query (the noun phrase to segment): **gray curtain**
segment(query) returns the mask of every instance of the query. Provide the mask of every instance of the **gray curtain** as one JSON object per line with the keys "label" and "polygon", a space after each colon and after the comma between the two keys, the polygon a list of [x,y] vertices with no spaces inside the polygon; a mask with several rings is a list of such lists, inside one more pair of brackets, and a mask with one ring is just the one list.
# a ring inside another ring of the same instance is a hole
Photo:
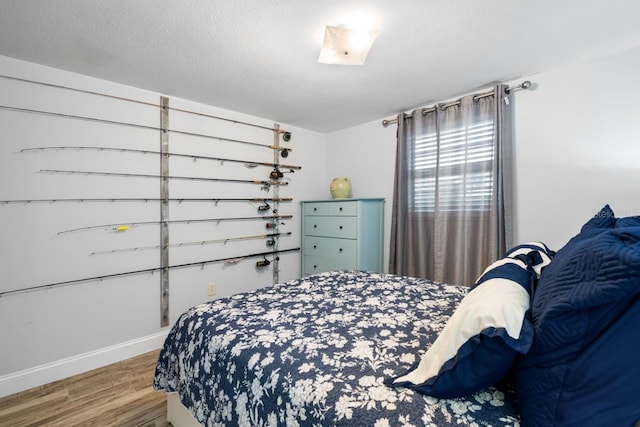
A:
{"label": "gray curtain", "polygon": [[425,278],[452,284],[471,285],[491,262],[502,256],[511,243],[512,215],[512,176],[511,111],[508,98],[504,93],[505,85],[496,85],[494,95],[482,97],[468,96],[455,103],[439,104],[432,108],[418,109],[409,114],[400,113],[398,117],[396,169],[390,243],[390,273]]}

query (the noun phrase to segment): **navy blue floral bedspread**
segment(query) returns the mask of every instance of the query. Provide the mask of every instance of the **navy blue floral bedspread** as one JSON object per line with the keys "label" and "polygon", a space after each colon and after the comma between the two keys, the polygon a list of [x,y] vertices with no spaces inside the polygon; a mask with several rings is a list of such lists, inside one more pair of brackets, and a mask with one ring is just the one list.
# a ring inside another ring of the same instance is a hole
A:
{"label": "navy blue floral bedspread", "polygon": [[404,388],[389,388],[382,383],[385,378],[397,376],[411,368],[434,340],[468,289],[419,279],[354,271],[342,271],[320,274],[269,287],[216,300],[191,308],[182,315],[169,333],[159,358],[154,381],[155,389],[179,393],[181,401],[204,426],[325,426],[329,425],[360,426],[515,426],[520,425],[512,395],[492,387],[463,399],[444,400],[425,396]]}

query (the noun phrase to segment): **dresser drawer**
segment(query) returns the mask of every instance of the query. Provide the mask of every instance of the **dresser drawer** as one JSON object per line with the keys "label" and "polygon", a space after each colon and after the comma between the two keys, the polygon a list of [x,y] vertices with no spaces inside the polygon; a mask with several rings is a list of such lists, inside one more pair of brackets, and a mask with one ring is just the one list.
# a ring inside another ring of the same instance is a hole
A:
{"label": "dresser drawer", "polygon": [[345,201],[343,202],[333,202],[328,204],[328,215],[337,216],[357,216],[357,202],[353,201]]}
{"label": "dresser drawer", "polygon": [[323,202],[305,203],[303,215],[307,216],[311,215],[330,216],[357,216],[357,202],[353,201],[344,201],[342,202]]}
{"label": "dresser drawer", "polygon": [[317,215],[328,215],[329,203],[323,202],[318,203],[304,203],[304,209],[303,214],[304,216]]}
{"label": "dresser drawer", "polygon": [[305,235],[331,237],[356,239],[357,234],[357,224],[356,217],[337,217],[315,216],[308,216],[304,218]]}
{"label": "dresser drawer", "polygon": [[356,263],[349,264],[342,260],[318,256],[306,256],[305,254],[303,261],[303,274],[306,275],[333,270],[352,269],[356,269]]}
{"label": "dresser drawer", "polygon": [[331,238],[310,236],[305,236],[304,239],[303,244],[305,248],[305,254],[311,256],[319,256],[341,260],[348,265],[356,265],[357,259],[357,244],[356,240],[350,239]]}

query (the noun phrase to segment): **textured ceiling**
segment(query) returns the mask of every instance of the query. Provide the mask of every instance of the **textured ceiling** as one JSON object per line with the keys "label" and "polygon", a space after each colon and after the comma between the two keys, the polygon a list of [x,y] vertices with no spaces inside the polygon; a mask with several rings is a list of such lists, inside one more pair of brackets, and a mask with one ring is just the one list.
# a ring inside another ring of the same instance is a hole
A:
{"label": "textured ceiling", "polygon": [[[492,82],[509,80],[547,70],[568,63],[640,46],[640,2],[628,0],[531,0],[372,0],[366,1],[326,0],[0,0],[0,55],[8,56],[225,108],[320,132],[329,132],[374,120],[434,101],[444,100],[484,87]],[[343,24],[346,16],[360,10],[372,16],[380,31],[364,67],[317,64],[324,26]]]}

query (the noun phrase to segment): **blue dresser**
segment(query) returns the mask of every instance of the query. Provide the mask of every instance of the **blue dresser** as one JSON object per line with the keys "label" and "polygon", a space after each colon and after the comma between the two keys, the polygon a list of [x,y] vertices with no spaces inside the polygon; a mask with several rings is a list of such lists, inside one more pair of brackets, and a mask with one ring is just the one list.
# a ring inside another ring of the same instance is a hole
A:
{"label": "blue dresser", "polygon": [[383,214],[384,198],[368,198],[366,199],[343,199],[308,201],[301,201],[303,219],[302,224],[302,268],[303,276],[326,271],[344,269],[352,269],[379,272],[383,272],[383,231],[384,227]]}

